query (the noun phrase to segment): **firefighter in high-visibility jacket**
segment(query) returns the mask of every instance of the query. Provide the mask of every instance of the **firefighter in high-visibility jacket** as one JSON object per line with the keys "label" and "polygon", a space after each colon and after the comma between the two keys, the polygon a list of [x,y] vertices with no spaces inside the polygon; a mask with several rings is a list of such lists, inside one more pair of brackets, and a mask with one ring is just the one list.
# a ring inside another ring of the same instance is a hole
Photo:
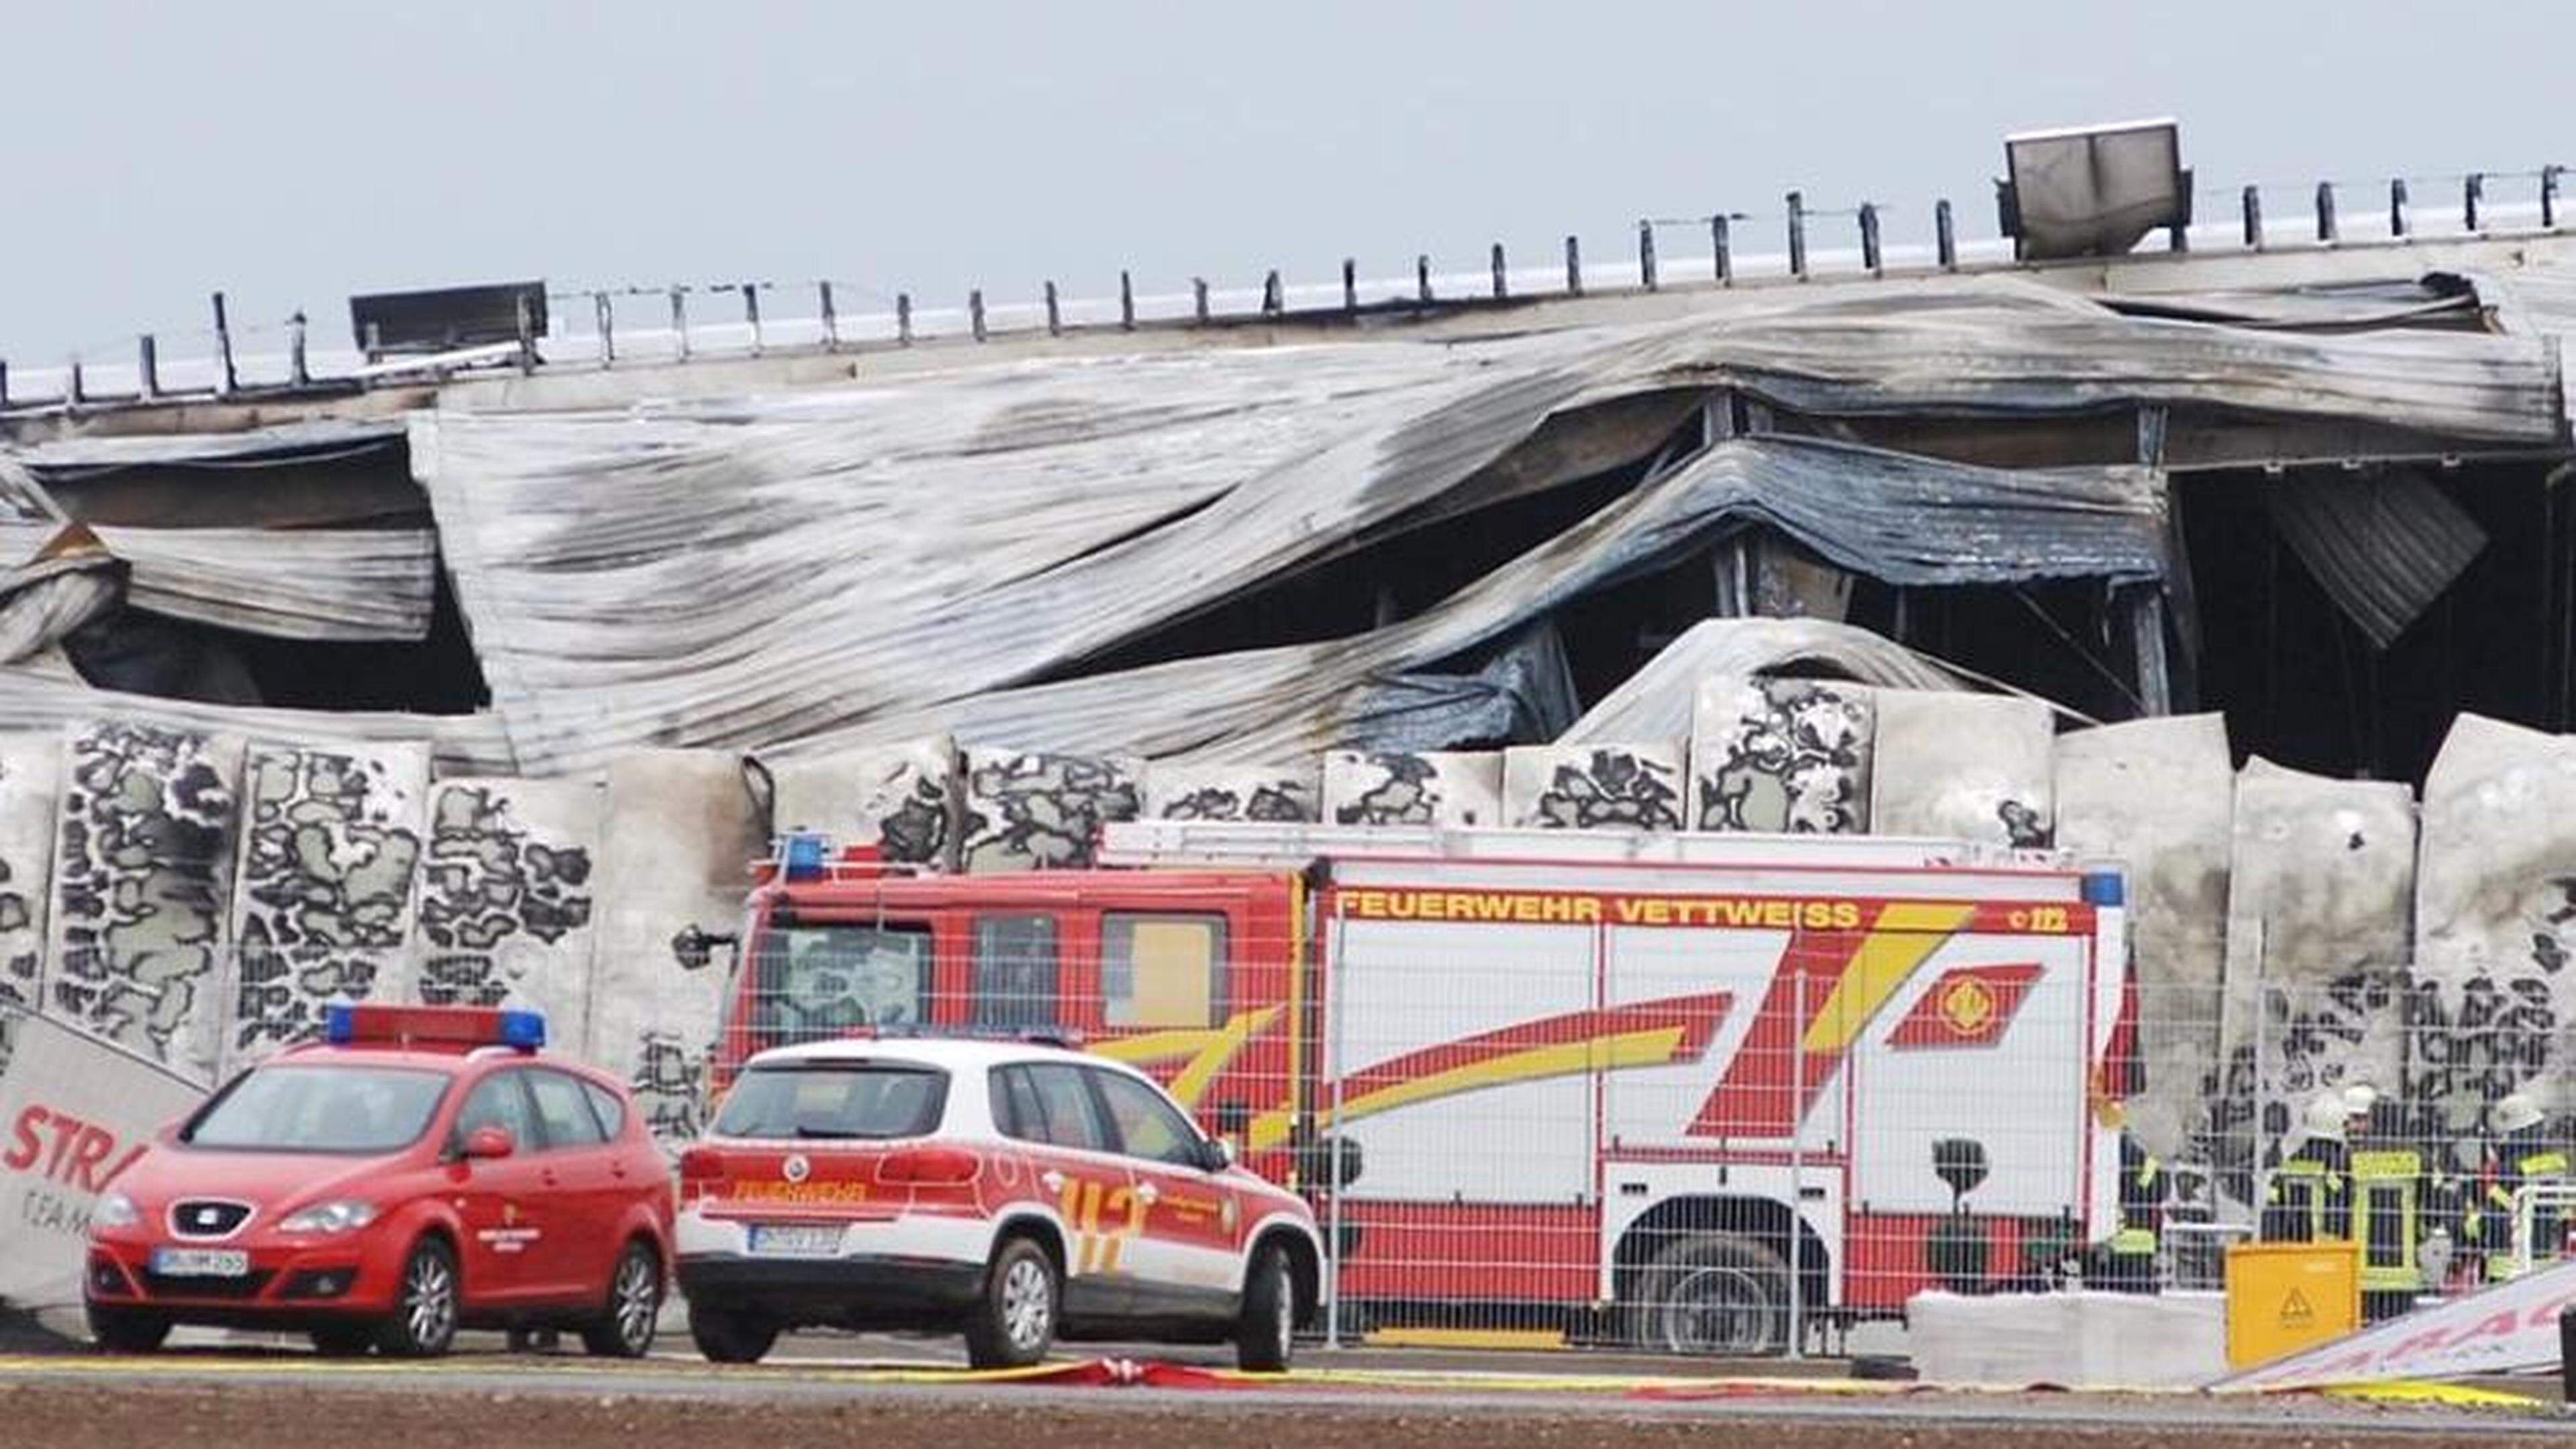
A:
{"label": "firefighter in high-visibility jacket", "polygon": [[[2564,1185],[2569,1179],[2570,1163],[2566,1150],[2549,1129],[2544,1113],[2528,1095],[2515,1091],[2498,1100],[2489,1113],[2493,1137],[2482,1236],[2489,1280],[2501,1282],[2516,1275],[2515,1214],[2517,1193],[2526,1186]],[[2535,1203],[2530,1226],[2530,1265],[2535,1269],[2556,1261],[2562,1254],[2564,1219],[2556,1204]]]}
{"label": "firefighter in high-visibility jacket", "polygon": [[2326,1092],[2311,1101],[2303,1117],[2303,1139],[2273,1175],[2260,1225],[2263,1240],[2280,1242],[2347,1241],[2351,1236],[2350,1160],[2346,1139],[2348,1109],[2341,1092]]}
{"label": "firefighter in high-visibility jacket", "polygon": [[2120,1292],[2154,1292],[2159,1286],[2158,1257],[2169,1176],[2161,1162],[2132,1136],[2124,1134],[2120,1141],[2119,1226],[2108,1242],[2105,1286]]}
{"label": "firefighter in high-visibility jacket", "polygon": [[2348,1144],[2357,1235],[2362,1247],[2361,1284],[2366,1319],[2374,1322],[2405,1312],[2425,1287],[2420,1251],[2427,1200],[2428,1161],[2420,1143],[2411,1138],[2401,1105],[2364,1086],[2347,1091],[2347,1109],[2358,1109],[2359,1140]]}

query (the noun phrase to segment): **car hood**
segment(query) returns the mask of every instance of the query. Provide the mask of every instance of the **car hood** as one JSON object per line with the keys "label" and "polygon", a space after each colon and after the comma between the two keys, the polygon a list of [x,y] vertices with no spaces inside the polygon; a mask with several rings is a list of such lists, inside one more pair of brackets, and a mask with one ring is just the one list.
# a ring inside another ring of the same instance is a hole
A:
{"label": "car hood", "polygon": [[365,1196],[364,1188],[396,1167],[408,1153],[350,1156],[334,1154],[216,1150],[157,1144],[112,1184],[148,1211],[180,1198],[215,1197],[242,1201],[271,1212],[343,1196]]}

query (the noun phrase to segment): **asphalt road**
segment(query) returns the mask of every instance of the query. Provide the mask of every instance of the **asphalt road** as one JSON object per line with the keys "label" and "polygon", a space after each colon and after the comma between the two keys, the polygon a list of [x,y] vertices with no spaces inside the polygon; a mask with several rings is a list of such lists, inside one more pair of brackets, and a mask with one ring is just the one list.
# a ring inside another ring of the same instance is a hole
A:
{"label": "asphalt road", "polygon": [[99,1445],[102,1449],[239,1444],[274,1449],[408,1442],[573,1449],[689,1441],[679,1436],[869,1444],[870,1449],[1042,1440],[1051,1444],[1116,1443],[1123,1449],[1253,1443],[1343,1449],[1543,1443],[1705,1443],[1712,1428],[1759,1432],[1766,1449],[1905,1444],[1920,1449],[2037,1449],[2044,1445],[2120,1446],[2485,1445],[2569,1434],[2558,1413],[2378,1405],[2309,1398],[2250,1400],[2199,1396],[1975,1395],[1773,1379],[1659,1378],[1564,1371],[1352,1368],[1333,1363],[1251,1386],[1228,1376],[1189,1390],[1124,1386],[1065,1387],[973,1377],[945,1368],[809,1356],[753,1367],[717,1367],[680,1352],[627,1365],[556,1355],[462,1354],[440,1362],[342,1361],[268,1349],[199,1349],[135,1358],[66,1354],[0,1357],[0,1445]]}

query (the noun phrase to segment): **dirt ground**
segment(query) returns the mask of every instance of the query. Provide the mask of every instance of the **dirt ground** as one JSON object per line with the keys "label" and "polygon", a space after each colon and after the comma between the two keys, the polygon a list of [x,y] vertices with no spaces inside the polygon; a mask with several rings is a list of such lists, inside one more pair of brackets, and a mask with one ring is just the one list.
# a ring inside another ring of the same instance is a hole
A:
{"label": "dirt ground", "polygon": [[1099,1402],[885,1399],[766,1403],[744,1398],[622,1397],[540,1393],[319,1389],[283,1385],[36,1381],[0,1384],[0,1445],[74,1449],[223,1449],[350,1449],[354,1445],[468,1446],[472,1449],[629,1449],[657,1445],[866,1445],[870,1449],[950,1449],[977,1444],[1115,1444],[1121,1449],[1207,1449],[1210,1444],[1299,1446],[1303,1449],[1494,1449],[1498,1445],[1677,1445],[1758,1439],[1764,1449],[1906,1446],[1910,1449],[2162,1449],[2187,1443],[2194,1449],[2336,1449],[2340,1446],[2493,1446],[2499,1437],[2466,1420],[2457,1434],[2393,1434],[2367,1426],[2277,1423],[2227,1430],[2165,1425],[2090,1428],[2060,1423],[1875,1421],[1798,1423],[1525,1406],[1327,1405],[1229,1404],[1223,1394],[1181,1402],[1105,1394]]}

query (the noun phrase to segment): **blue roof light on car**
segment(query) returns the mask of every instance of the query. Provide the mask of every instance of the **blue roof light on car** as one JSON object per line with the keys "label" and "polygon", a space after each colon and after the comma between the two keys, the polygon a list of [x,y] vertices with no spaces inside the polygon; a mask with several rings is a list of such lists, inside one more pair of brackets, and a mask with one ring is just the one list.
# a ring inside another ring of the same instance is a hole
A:
{"label": "blue roof light on car", "polygon": [[359,1003],[330,1003],[325,1009],[323,1038],[330,1045],[379,1044],[406,1047],[423,1043],[477,1046],[502,1046],[533,1053],[546,1043],[546,1025],[542,1013],[528,1010],[445,1006],[401,1006]]}
{"label": "blue roof light on car", "polygon": [[500,1043],[524,1051],[537,1051],[545,1045],[547,1033],[545,1019],[541,1013],[527,1010],[505,1010],[500,1013]]}

